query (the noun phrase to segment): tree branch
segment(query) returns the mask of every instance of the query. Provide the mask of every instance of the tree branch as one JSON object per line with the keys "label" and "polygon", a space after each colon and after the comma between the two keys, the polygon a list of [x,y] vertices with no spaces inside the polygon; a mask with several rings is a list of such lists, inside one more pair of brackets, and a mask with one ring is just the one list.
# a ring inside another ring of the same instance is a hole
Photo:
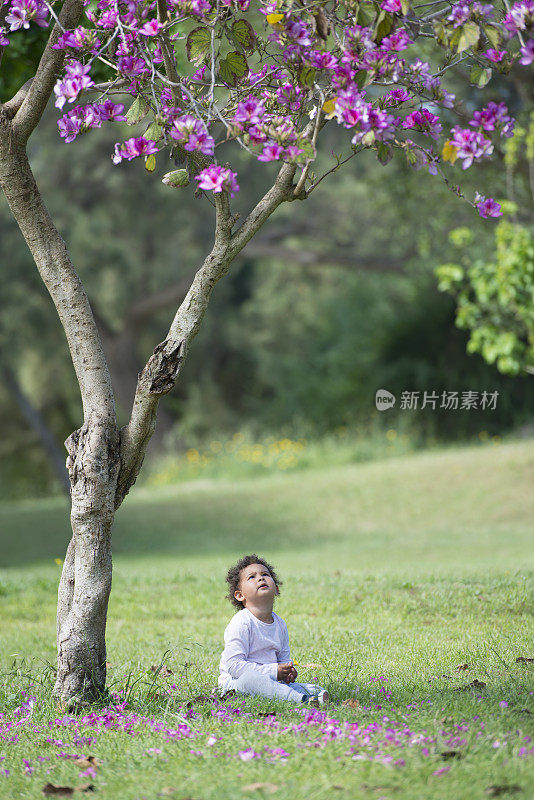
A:
{"label": "tree branch", "polygon": [[26,142],[38,123],[47,104],[64,61],[65,54],[63,50],[52,49],[63,30],[76,27],[83,9],[83,0],[65,0],[58,17],[59,22],[54,25],[33,79],[25,97],[15,116],[13,123],[14,134],[18,137],[21,142]]}
{"label": "tree branch", "polygon": [[139,377],[130,421],[121,431],[121,464],[114,506],[118,508],[139,474],[150,438],[155,428],[157,408],[160,398],[174,386],[190,343],[196,334],[203,318],[214,286],[227,272],[231,263],[254,235],[282,202],[295,200],[293,180],[297,165],[284,163],[280,169],[274,184],[258,203],[234,235],[231,231],[238,217],[231,214],[228,192],[215,194],[216,216],[215,240],[212,250],[196,274],[191,285],[172,322],[166,340],[157,346]]}

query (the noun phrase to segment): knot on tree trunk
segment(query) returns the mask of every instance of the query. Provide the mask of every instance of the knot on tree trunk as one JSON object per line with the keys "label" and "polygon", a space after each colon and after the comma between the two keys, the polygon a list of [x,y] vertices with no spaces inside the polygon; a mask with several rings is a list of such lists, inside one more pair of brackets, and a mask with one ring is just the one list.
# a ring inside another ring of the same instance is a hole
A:
{"label": "knot on tree trunk", "polygon": [[161,396],[169,392],[175,384],[184,356],[185,342],[172,339],[168,339],[157,345],[139,377],[139,384],[144,385],[151,395]]}
{"label": "knot on tree trunk", "polygon": [[66,463],[71,484],[71,492],[74,498],[75,494],[93,505],[102,505],[98,501],[99,496],[103,501],[103,495],[109,493],[110,483],[114,488],[120,461],[120,449],[119,432],[115,422],[104,418],[94,419],[90,418],[78,429],[71,434],[64,443],[68,453]]}

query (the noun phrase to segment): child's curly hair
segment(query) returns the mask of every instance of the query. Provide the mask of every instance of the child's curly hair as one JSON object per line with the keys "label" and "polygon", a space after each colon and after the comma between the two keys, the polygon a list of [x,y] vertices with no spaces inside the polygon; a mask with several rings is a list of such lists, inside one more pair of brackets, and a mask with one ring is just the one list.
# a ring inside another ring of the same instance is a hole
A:
{"label": "child's curly hair", "polygon": [[255,554],[251,554],[243,557],[233,566],[229,569],[226,578],[229,587],[229,591],[226,597],[237,609],[244,609],[243,603],[235,598],[235,592],[239,587],[240,574],[243,569],[251,565],[257,563],[262,565],[268,569],[277,587],[279,587],[282,583],[278,578],[273,567],[262,558]]}

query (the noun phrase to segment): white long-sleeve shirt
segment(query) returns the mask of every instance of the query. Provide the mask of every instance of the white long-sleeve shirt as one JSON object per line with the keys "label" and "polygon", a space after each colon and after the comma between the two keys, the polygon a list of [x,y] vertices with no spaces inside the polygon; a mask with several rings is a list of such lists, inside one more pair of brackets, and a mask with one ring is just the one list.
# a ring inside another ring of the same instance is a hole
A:
{"label": "white long-sleeve shirt", "polygon": [[251,669],[277,679],[278,664],[290,661],[289,637],[286,622],[273,612],[273,623],[266,623],[260,620],[247,609],[244,608],[235,614],[225,629],[224,636],[225,647],[220,660],[220,672],[218,683],[221,688],[228,688],[232,679],[238,678],[247,670]]}

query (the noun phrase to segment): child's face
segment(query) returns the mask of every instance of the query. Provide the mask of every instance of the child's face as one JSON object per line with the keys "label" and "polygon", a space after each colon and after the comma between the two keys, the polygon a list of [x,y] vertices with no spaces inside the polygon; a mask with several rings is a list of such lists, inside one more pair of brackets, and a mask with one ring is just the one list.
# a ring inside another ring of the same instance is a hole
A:
{"label": "child's face", "polygon": [[274,597],[280,592],[269,571],[264,565],[255,563],[248,566],[241,570],[238,588],[235,592],[235,596],[238,601],[242,602],[245,607],[248,605],[264,607],[272,607]]}

